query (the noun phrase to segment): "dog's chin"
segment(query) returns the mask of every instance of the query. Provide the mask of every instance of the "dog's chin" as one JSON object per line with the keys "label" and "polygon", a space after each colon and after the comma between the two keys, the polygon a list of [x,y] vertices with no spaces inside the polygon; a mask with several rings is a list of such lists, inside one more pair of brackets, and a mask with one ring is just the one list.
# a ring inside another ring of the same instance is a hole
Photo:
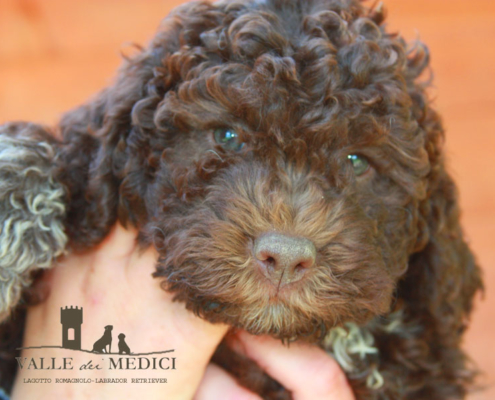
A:
{"label": "dog's chin", "polygon": [[229,325],[237,329],[242,329],[254,335],[268,335],[278,339],[289,340],[302,340],[310,342],[320,341],[333,328],[343,325],[348,322],[353,322],[362,325],[372,318],[375,314],[369,310],[363,309],[335,293],[331,296],[318,295],[307,290],[306,283],[302,281],[292,283],[279,288],[274,288],[263,282],[258,282],[258,290],[248,290],[230,291],[226,293],[217,293],[213,296],[206,296],[191,289],[185,292],[175,291],[175,300],[184,302],[187,308],[200,317],[212,323],[221,323]]}
{"label": "dog's chin", "polygon": [[248,332],[257,335],[268,335],[279,339],[296,340],[315,341],[321,339],[326,333],[330,329],[335,326],[335,321],[321,318],[316,315],[310,316],[301,314],[281,303],[273,303],[261,309],[256,313],[245,313],[241,319],[241,327]]}
{"label": "dog's chin", "polygon": [[279,291],[278,295],[273,297],[268,296],[253,303],[229,304],[219,299],[208,303],[205,307],[197,308],[198,303],[190,303],[188,307],[207,320],[214,323],[224,323],[238,329],[242,329],[254,335],[268,335],[278,339],[287,340],[302,340],[312,342],[321,340],[330,329],[347,321],[340,320],[339,316],[332,313],[325,313],[325,315],[318,315],[311,309],[310,305],[297,300],[292,288],[286,288]]}
{"label": "dog's chin", "polygon": [[[185,300],[187,308],[210,322],[227,324],[237,329],[241,329],[255,335],[268,335],[278,339],[293,341],[298,340],[312,342],[321,341],[331,329],[343,326],[347,323],[354,323],[361,326],[383,312],[374,313],[368,309],[361,308],[337,298],[325,304],[325,308],[315,306],[318,302],[312,302],[299,295],[298,291],[288,287],[279,291],[277,296],[271,296],[268,292],[265,297],[256,299],[252,301],[230,303],[225,299],[217,297],[201,303],[194,299],[175,298],[179,300]],[[369,299],[370,304],[373,299]]]}

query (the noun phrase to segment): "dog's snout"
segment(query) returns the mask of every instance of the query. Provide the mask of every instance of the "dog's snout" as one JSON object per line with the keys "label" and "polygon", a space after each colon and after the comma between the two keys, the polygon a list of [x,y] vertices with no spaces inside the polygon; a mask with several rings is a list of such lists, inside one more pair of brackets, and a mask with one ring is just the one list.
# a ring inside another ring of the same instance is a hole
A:
{"label": "dog's snout", "polygon": [[266,277],[278,286],[282,286],[286,284],[300,280],[308,269],[315,265],[316,251],[314,244],[308,239],[301,237],[293,237],[277,233],[268,233],[259,237],[255,242],[254,250],[255,256],[261,266]]}

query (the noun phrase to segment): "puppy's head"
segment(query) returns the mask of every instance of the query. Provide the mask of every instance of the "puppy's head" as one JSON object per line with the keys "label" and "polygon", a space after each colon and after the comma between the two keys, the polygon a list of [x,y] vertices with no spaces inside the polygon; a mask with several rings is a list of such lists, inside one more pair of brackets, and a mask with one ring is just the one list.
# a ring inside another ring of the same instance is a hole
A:
{"label": "puppy's head", "polygon": [[219,320],[259,333],[269,333],[283,337],[305,336],[345,321],[362,322],[389,309],[396,280],[403,274],[418,237],[418,205],[425,196],[425,177],[429,170],[424,134],[413,115],[405,48],[400,40],[386,34],[356,2],[284,2],[269,1],[208,6],[203,3],[177,13],[184,17],[181,36],[182,48],[165,60],[164,73],[174,79],[175,89],[167,92],[153,116],[165,144],[154,184],[159,193],[154,204],[155,215],[148,228],[161,252],[158,275],[167,277],[166,285],[193,309],[212,320]]}
{"label": "puppy's head", "polygon": [[[428,53],[422,44],[410,49],[399,36],[384,32],[382,11],[366,9],[359,1],[318,0],[306,1],[243,1],[190,3],[176,10],[164,23],[150,47],[128,61],[113,89],[104,93],[91,112],[105,112],[106,118],[95,118],[103,144],[91,168],[99,174],[89,180],[93,186],[94,222],[86,212],[84,223],[100,224],[115,215],[111,209],[115,203],[119,217],[141,227],[141,241],[154,244],[161,254],[156,276],[165,277],[164,285],[196,312],[211,321],[222,321],[255,333],[266,333],[285,338],[312,336],[344,322],[362,323],[389,310],[399,281],[406,274],[414,275],[407,285],[406,301],[420,310],[419,301],[434,301],[421,309],[441,313],[442,302],[451,296],[439,282],[453,278],[457,294],[466,280],[458,264],[471,258],[460,233],[453,184],[444,172],[441,156],[442,128],[438,115],[429,107],[423,85],[416,80],[428,64]],[[480,282],[474,278],[460,298],[469,299]],[[458,302],[458,309],[469,310],[471,301]],[[79,126],[69,118],[66,126]]]}

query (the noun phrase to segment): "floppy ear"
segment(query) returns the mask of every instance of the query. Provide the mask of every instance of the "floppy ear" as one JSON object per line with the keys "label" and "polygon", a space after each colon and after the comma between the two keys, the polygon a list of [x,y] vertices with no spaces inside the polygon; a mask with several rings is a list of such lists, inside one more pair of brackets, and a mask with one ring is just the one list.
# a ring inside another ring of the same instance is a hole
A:
{"label": "floppy ear", "polygon": [[150,132],[153,128],[153,112],[161,98],[157,95],[154,82],[160,78],[154,70],[160,60],[150,50],[143,50],[132,58],[128,58],[120,70],[115,83],[103,91],[91,102],[66,113],[62,119],[59,128],[63,141],[58,171],[60,180],[67,185],[69,198],[69,208],[67,212],[67,232],[70,239],[71,250],[83,250],[98,244],[109,232],[118,219],[125,225],[128,221],[135,226],[146,217],[143,202],[148,174],[147,160],[150,147]]}
{"label": "floppy ear", "polygon": [[94,101],[69,112],[63,116],[59,127],[63,142],[58,160],[58,179],[66,185],[68,196],[68,207],[66,219],[66,227],[71,249],[85,249],[97,244],[106,236],[116,219],[116,208],[118,192],[118,186],[112,172],[111,157],[111,151],[106,150],[105,142],[104,127],[107,109],[107,90]]}
{"label": "floppy ear", "polygon": [[155,168],[159,165],[161,153],[164,149],[165,134],[157,135],[154,118],[156,109],[168,90],[175,85],[179,78],[177,69],[166,65],[171,55],[177,50],[181,31],[180,18],[172,16],[166,19],[149,48],[141,49],[131,57],[126,57],[114,84],[105,90],[93,101],[66,114],[59,125],[64,145],[61,153],[60,178],[68,186],[70,207],[67,214],[67,228],[72,249],[85,249],[98,244],[107,234],[118,219],[124,226],[128,223],[138,227],[147,220],[145,200],[149,183],[153,180]]}
{"label": "floppy ear", "polygon": [[423,386],[418,385],[418,397],[432,398],[463,397],[467,387],[472,383],[475,375],[468,364],[468,359],[461,349],[461,342],[473,305],[473,299],[477,291],[483,288],[480,270],[463,234],[460,222],[460,215],[457,189],[452,179],[445,170],[442,147],[443,141],[443,132],[440,119],[434,111],[425,107],[426,117],[421,121],[426,137],[426,148],[429,155],[431,170],[429,175],[427,196],[420,205],[418,221],[419,233],[415,252],[411,255],[408,269],[405,276],[398,286],[398,304],[402,304],[407,334],[403,334],[401,344],[394,347],[395,358],[408,369],[418,382],[423,382]]}
{"label": "floppy ear", "polygon": [[473,297],[478,290],[482,289],[481,274],[474,257],[465,240],[460,223],[460,215],[457,188],[445,169],[444,152],[444,131],[441,118],[431,107],[425,90],[430,82],[416,82],[429,65],[429,53],[427,47],[420,42],[416,42],[408,54],[406,74],[412,102],[412,113],[423,133],[431,169],[427,181],[427,196],[420,205],[418,224],[419,232],[415,252],[410,258],[409,268],[404,281],[399,285],[399,296],[405,300],[409,314],[430,328],[426,331],[439,338],[444,346],[458,346],[463,331],[472,308]]}
{"label": "floppy ear", "polygon": [[427,240],[423,249],[411,256],[409,268],[404,281],[400,286],[400,295],[408,304],[410,314],[421,319],[441,337],[444,345],[458,345],[460,337],[465,328],[467,320],[472,309],[473,297],[478,290],[482,289],[481,272],[472,253],[465,240],[460,223],[457,188],[449,175],[445,172],[443,165],[439,165],[432,186],[430,196],[422,203],[420,222],[423,226],[423,235]]}

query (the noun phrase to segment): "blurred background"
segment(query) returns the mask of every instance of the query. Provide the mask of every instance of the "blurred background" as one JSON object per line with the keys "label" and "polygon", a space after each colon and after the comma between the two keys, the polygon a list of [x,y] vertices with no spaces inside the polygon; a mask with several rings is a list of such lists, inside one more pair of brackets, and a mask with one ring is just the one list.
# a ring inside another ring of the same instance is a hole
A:
{"label": "blurred background", "polygon": [[[432,64],[435,75],[435,86],[432,91],[436,106],[443,116],[447,130],[447,145],[451,170],[460,188],[464,228],[484,272],[487,290],[484,299],[479,299],[466,340],[465,347],[484,374],[480,382],[488,386],[487,391],[471,394],[470,400],[495,400],[495,251],[495,1],[488,0],[386,0],[389,29],[400,33],[410,40],[418,37],[429,45],[432,56]],[[116,69],[121,62],[120,52],[126,53],[131,43],[147,44],[161,20],[173,7],[185,1],[170,0],[0,0],[0,123],[12,120],[27,120],[50,124],[55,124],[63,112],[83,102],[112,81]]]}

